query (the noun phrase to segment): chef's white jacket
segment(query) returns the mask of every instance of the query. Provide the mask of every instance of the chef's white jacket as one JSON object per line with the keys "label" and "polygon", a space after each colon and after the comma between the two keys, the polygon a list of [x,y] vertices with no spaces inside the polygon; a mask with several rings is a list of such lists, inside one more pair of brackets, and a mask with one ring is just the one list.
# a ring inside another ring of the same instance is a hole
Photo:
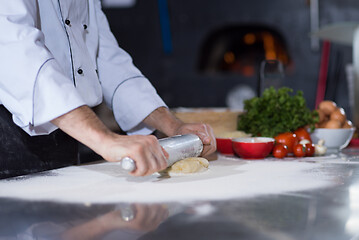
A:
{"label": "chef's white jacket", "polygon": [[48,134],[57,128],[49,121],[82,105],[95,106],[104,101],[113,110],[115,118],[121,128],[129,133],[144,134],[149,133],[153,130],[142,124],[142,120],[157,108],[165,105],[150,83],[133,64],[130,56],[118,46],[116,40],[111,32],[106,18],[101,8],[100,0],[0,0],[0,101],[13,115],[13,121],[31,135]]}

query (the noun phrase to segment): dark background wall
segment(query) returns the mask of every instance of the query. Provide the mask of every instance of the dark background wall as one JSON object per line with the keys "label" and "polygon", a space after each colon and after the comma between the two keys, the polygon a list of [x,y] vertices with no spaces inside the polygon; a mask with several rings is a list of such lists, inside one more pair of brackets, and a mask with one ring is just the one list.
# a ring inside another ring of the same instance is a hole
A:
{"label": "dark background wall", "polygon": [[[257,83],[258,76],[248,77],[233,73],[204,73],[197,70],[201,46],[205,40],[213,31],[226,26],[235,25],[257,24],[270,27],[281,33],[285,40],[292,61],[292,67],[286,71],[284,85],[297,90],[303,90],[309,108],[314,108],[321,51],[312,51],[310,43],[310,8],[307,0],[253,0],[249,1],[231,0],[167,0],[168,4],[173,50],[171,54],[166,54],[163,49],[160,20],[157,0],[138,0],[134,7],[128,8],[105,8],[111,27],[120,45],[132,55],[134,62],[151,81],[160,94],[170,107],[226,107],[225,97],[229,91],[239,84],[245,84],[253,86]],[[334,100],[350,114],[348,99],[348,92],[345,74],[345,65],[352,62],[351,47],[332,43],[331,48],[329,73],[326,99]],[[320,0],[320,26],[336,22],[349,21],[359,21],[359,1],[353,0]]]}

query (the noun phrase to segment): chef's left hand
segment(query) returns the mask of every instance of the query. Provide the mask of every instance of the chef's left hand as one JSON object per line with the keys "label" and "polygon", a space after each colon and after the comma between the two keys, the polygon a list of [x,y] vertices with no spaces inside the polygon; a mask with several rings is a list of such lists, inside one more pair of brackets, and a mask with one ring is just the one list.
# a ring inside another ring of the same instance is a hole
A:
{"label": "chef's left hand", "polygon": [[207,124],[199,123],[184,123],[176,130],[176,134],[180,135],[187,134],[196,134],[202,140],[204,147],[201,156],[205,156],[210,154],[216,151],[216,142],[212,128]]}
{"label": "chef's left hand", "polygon": [[212,128],[209,125],[201,123],[185,123],[177,118],[170,112],[168,108],[164,107],[159,107],[143,120],[145,124],[154,128],[158,130],[168,136],[188,134],[196,134],[200,138],[203,143],[204,147],[201,156],[205,156],[213,153],[216,149],[216,142]]}

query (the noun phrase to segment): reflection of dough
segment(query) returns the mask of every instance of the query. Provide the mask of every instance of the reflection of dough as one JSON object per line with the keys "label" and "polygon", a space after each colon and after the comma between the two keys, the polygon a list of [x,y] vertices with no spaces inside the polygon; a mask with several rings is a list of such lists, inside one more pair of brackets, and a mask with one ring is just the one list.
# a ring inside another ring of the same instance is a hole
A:
{"label": "reflection of dough", "polygon": [[193,173],[200,172],[204,171],[208,169],[209,163],[207,159],[199,157],[189,157],[191,158],[186,158],[175,163],[170,167],[166,170],[169,174],[174,173]]}

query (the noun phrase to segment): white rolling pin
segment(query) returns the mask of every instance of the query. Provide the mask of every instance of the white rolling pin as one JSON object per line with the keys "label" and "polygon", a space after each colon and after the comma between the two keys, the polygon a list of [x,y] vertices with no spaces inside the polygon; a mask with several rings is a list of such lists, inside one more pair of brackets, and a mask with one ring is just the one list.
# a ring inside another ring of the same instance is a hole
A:
{"label": "white rolling pin", "polygon": [[[179,135],[171,137],[160,139],[159,143],[165,150],[169,155],[167,162],[168,166],[172,165],[176,162],[185,158],[192,157],[196,157],[200,155],[203,149],[203,143],[197,135],[191,134],[185,135]],[[128,157],[124,157],[121,161],[121,167],[126,171],[131,172],[136,169],[136,165],[134,160]]]}

